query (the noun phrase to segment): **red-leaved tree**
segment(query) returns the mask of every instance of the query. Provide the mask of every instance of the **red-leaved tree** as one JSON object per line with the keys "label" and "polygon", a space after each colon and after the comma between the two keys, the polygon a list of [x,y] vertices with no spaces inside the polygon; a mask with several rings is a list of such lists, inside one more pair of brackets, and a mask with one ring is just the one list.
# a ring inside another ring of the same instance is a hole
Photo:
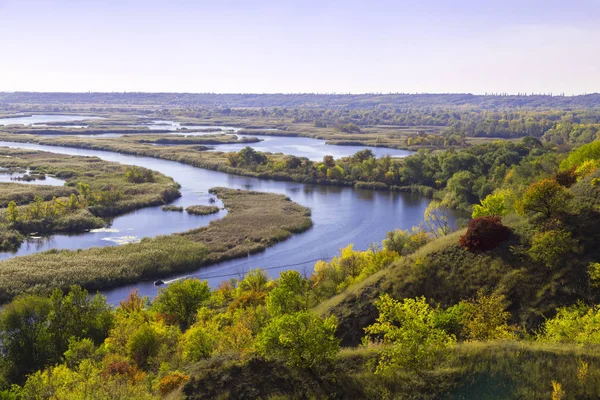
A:
{"label": "red-leaved tree", "polygon": [[496,247],[502,242],[508,240],[511,230],[502,224],[499,217],[480,217],[474,219],[469,222],[466,234],[461,237],[459,241],[460,246],[470,251],[475,252],[490,250]]}

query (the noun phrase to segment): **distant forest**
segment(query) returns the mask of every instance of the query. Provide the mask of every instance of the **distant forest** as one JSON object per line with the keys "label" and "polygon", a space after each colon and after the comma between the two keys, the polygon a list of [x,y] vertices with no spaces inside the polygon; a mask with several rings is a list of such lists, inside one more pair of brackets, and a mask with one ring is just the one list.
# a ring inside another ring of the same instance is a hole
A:
{"label": "distant forest", "polygon": [[222,107],[236,108],[259,107],[285,107],[347,109],[363,109],[383,107],[390,108],[450,107],[487,109],[508,108],[559,108],[563,109],[600,107],[600,93],[572,96],[542,95],[508,95],[502,94],[484,95],[462,94],[289,94],[253,94],[175,93],[144,93],[140,92],[122,93],[72,93],[0,92],[0,104],[99,104],[130,105],[185,106]]}

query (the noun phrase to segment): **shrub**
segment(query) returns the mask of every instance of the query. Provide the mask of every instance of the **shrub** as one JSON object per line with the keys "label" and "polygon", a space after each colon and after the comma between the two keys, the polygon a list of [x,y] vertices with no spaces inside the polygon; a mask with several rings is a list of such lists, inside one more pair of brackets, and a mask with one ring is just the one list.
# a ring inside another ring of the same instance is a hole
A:
{"label": "shrub", "polygon": [[501,221],[499,217],[481,217],[473,219],[469,222],[466,234],[462,236],[459,241],[460,246],[472,252],[491,250],[496,247],[502,242],[508,240],[510,234],[510,230],[506,226],[502,225]]}
{"label": "shrub", "polygon": [[543,232],[537,233],[532,240],[532,245],[529,251],[530,256],[534,261],[542,263],[550,268],[557,266],[563,257],[563,256],[576,249],[577,245],[577,241],[571,237],[571,233],[561,229],[551,230]]}
{"label": "shrub", "polygon": [[176,371],[165,376],[159,381],[158,385],[158,389],[161,395],[165,396],[166,395],[179,387],[189,380],[189,376],[183,373]]}
{"label": "shrub", "polygon": [[155,181],[153,171],[145,168],[134,166],[133,167],[129,167],[125,173],[125,177],[128,182],[135,183],[140,183],[153,182]]}
{"label": "shrub", "polygon": [[[405,299],[400,302],[387,294],[383,294],[376,304],[379,314],[376,322],[364,329],[367,335],[374,335],[382,337],[384,345],[379,352],[379,358],[375,373],[380,374],[399,370],[419,372],[432,368],[446,351],[456,343],[456,338],[437,326],[435,310],[428,305],[424,297],[413,299]],[[365,336],[363,343],[368,344],[369,336]]]}
{"label": "shrub", "polygon": [[340,349],[340,342],[335,336],[337,322],[334,316],[323,319],[309,311],[302,311],[297,313],[284,315],[271,321],[257,337],[257,348],[259,353],[269,360],[280,360],[291,366],[312,369],[322,367],[331,362]]}

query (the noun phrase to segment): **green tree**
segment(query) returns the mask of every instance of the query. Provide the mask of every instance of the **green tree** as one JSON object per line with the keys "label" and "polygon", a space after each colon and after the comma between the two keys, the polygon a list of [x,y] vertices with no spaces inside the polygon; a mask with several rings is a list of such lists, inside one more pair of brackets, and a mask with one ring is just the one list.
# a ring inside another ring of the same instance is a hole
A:
{"label": "green tree", "polygon": [[336,166],[328,168],[327,171],[327,178],[330,179],[337,179],[335,180],[343,179],[344,175],[344,171],[340,166],[336,165]]}
{"label": "green tree", "polygon": [[52,309],[48,316],[48,326],[53,338],[57,353],[61,355],[67,350],[70,340],[88,338],[92,339],[97,345],[101,344],[108,335],[114,323],[114,315],[104,296],[98,294],[91,297],[87,291],[78,286],[72,286],[66,296],[58,289],[54,290],[50,298]]}
{"label": "green tree", "polygon": [[210,289],[207,282],[199,280],[195,279],[185,279],[174,282],[159,291],[158,295],[153,301],[152,306],[155,311],[168,315],[176,321],[182,329],[185,329],[193,324],[197,312],[201,305],[210,298]]}
{"label": "green tree", "polygon": [[184,333],[181,338],[181,346],[183,359],[188,362],[197,362],[210,356],[217,346],[219,339],[219,335],[216,330],[209,327],[199,324],[193,326]]}
{"label": "green tree", "polygon": [[397,301],[387,294],[383,294],[376,304],[379,314],[375,323],[364,329],[367,335],[362,341],[367,344],[371,334],[382,339],[384,345],[379,352],[379,357],[376,369],[376,374],[384,374],[390,371],[399,369],[408,370],[419,373],[433,367],[456,341],[455,337],[442,329],[437,325],[435,310],[428,305],[424,297]]}
{"label": "green tree", "polygon": [[309,281],[294,270],[282,272],[280,277],[277,281],[277,286],[269,292],[266,303],[267,309],[272,316],[278,316],[308,309]]}
{"label": "green tree", "polygon": [[526,215],[531,217],[540,215],[547,219],[556,217],[567,209],[570,200],[572,196],[568,190],[553,180],[547,179],[532,184],[526,189],[518,208],[521,214]]}
{"label": "green tree", "polygon": [[562,229],[557,229],[537,233],[533,238],[531,247],[529,250],[529,254],[534,261],[542,263],[548,267],[551,268],[558,266],[563,257],[567,254],[576,250],[577,246],[577,241],[571,237],[571,233]]}
{"label": "green tree", "polygon": [[334,316],[323,319],[309,311],[303,311],[292,314],[288,314],[274,319],[259,333],[257,339],[257,351],[267,359],[275,359],[283,361],[288,365],[311,369],[319,369],[332,361],[340,349],[340,342],[335,336],[337,322]]}
{"label": "green tree", "polygon": [[510,207],[512,203],[512,194],[510,190],[499,190],[487,196],[481,201],[481,205],[474,205],[473,207],[472,218],[496,216],[501,217],[507,215],[510,210]]}
{"label": "green tree", "polygon": [[475,341],[488,340],[509,339],[514,337],[508,324],[510,313],[506,310],[505,297],[495,293],[486,296],[481,289],[476,298],[470,300],[462,301],[460,309],[462,313],[461,317],[462,333],[466,339]]}
{"label": "green tree", "polygon": [[32,295],[24,295],[15,299],[4,308],[0,314],[0,341],[4,355],[9,364],[11,378],[15,381],[21,381],[26,374],[42,369],[54,355],[54,349],[52,343],[52,337],[48,325],[48,316],[52,307],[50,299]]}
{"label": "green tree", "polygon": [[419,227],[413,227],[411,231],[397,229],[393,231],[388,231],[386,237],[383,241],[384,250],[394,251],[400,255],[406,255],[411,254],[421,247],[431,241],[431,236],[424,231]]}
{"label": "green tree", "polygon": [[597,345],[600,344],[600,307],[596,306],[592,307],[588,307],[582,303],[578,303],[572,306],[559,308],[555,317],[547,320],[539,337],[540,340],[556,343],[568,343],[591,344]]}
{"label": "green tree", "polygon": [[7,208],[7,219],[9,223],[14,224],[18,221],[19,216],[19,212],[15,201],[10,201]]}
{"label": "green tree", "polygon": [[158,354],[160,345],[160,339],[158,334],[154,328],[148,324],[143,324],[130,336],[126,346],[129,357],[135,362],[138,367],[143,369],[147,367],[151,359]]}

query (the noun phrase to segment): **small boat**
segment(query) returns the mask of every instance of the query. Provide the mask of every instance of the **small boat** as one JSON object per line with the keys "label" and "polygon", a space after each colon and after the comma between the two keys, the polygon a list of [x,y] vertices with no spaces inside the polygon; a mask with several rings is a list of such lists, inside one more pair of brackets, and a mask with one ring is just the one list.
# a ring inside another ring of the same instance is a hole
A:
{"label": "small boat", "polygon": [[156,286],[160,286],[164,284],[165,283],[164,281],[159,279],[160,280],[155,281],[154,284]]}

